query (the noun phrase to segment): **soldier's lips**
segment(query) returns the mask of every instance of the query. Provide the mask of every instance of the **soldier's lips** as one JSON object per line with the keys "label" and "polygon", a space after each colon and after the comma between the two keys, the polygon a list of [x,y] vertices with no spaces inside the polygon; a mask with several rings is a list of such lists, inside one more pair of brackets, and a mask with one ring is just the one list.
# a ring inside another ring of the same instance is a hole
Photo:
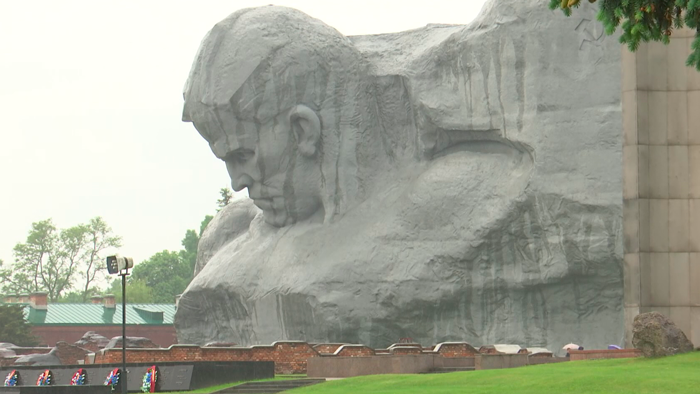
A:
{"label": "soldier's lips", "polygon": [[262,210],[270,210],[274,207],[273,200],[272,198],[255,198],[257,199],[253,199],[254,204]]}

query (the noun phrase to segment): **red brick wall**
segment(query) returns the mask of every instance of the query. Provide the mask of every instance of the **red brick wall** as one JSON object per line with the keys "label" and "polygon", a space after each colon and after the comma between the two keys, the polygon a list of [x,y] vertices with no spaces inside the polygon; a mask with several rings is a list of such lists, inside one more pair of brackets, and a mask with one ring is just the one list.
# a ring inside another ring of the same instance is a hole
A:
{"label": "red brick wall", "polygon": [[61,341],[56,344],[56,355],[61,361],[61,365],[73,365],[78,364],[78,360],[85,360],[87,355],[88,351],[75,345],[74,345]]}
{"label": "red brick wall", "polygon": [[421,345],[417,343],[395,343],[388,347],[389,350],[396,347],[416,347],[420,349],[422,349],[422,345]]}
{"label": "red brick wall", "polygon": [[102,349],[94,342],[90,342],[83,345],[81,346],[85,349],[89,351],[94,353]]}
{"label": "red brick wall", "polygon": [[362,345],[344,345],[336,351],[338,352],[334,356],[343,357],[363,357],[374,356],[376,352],[372,348]]}
{"label": "red brick wall", "polygon": [[[270,346],[255,346],[248,348],[203,348],[191,345],[181,345],[173,346],[167,349],[127,349],[126,358],[128,363],[142,363],[174,361],[274,361],[276,374],[302,374],[306,372],[308,358],[319,356],[318,352],[305,342],[277,342]],[[110,363],[121,363],[121,349],[107,349],[96,354],[95,364]]]}
{"label": "red brick wall", "polygon": [[[335,356],[344,357],[371,357],[382,352],[363,345],[318,344],[313,347],[305,342],[277,342],[269,346],[237,347],[218,348],[214,347],[202,347],[191,345],[179,345],[164,349],[127,349],[127,363],[144,363],[174,361],[274,361],[276,374],[289,374],[306,373],[308,358],[319,357],[319,349],[325,352],[335,349]],[[434,352],[445,358],[473,357],[478,352],[467,343],[444,343],[435,347]],[[95,363],[121,363],[121,349],[107,349],[96,354]],[[404,346],[398,345],[391,347],[390,352],[395,355],[414,355],[423,353],[422,348],[412,344],[412,346]],[[382,350],[387,353],[390,351]]]}
{"label": "red brick wall", "polygon": [[480,352],[473,347],[467,343],[442,343],[437,345],[434,349],[434,351],[443,357],[448,358],[473,357]]}
{"label": "red brick wall", "polygon": [[404,347],[399,346],[391,348],[390,349],[391,354],[396,355],[411,355],[422,354],[422,349],[419,347]]}
{"label": "red brick wall", "polygon": [[[70,343],[74,343],[80,339],[87,331],[93,331],[108,338],[113,338],[122,334],[122,329],[120,325],[110,326],[103,325],[95,326],[39,326],[32,326],[32,333],[41,339],[42,345],[53,346],[59,341],[64,341]],[[142,325],[127,325],[126,332],[128,337],[143,337],[148,338],[161,347],[167,347],[177,343],[176,333],[173,325],[160,325],[156,326]]]}
{"label": "red brick wall", "polygon": [[[56,344],[56,355],[60,360],[63,365],[73,365],[78,364],[78,360],[85,360],[89,351],[72,344],[61,341]],[[18,356],[33,354],[45,354],[50,352],[54,348],[42,347],[35,347],[31,348],[11,348]],[[0,365],[5,366],[14,364],[14,358],[7,359],[0,359]]]}
{"label": "red brick wall", "polygon": [[604,349],[606,350],[581,350],[583,351],[573,350],[569,350],[570,360],[573,361],[589,360],[600,359],[627,358],[641,357],[642,355],[641,351],[637,349],[632,349],[610,350]]}
{"label": "red brick wall", "polygon": [[335,351],[342,346],[344,345],[342,344],[318,344],[313,346],[313,347],[318,353],[325,354],[331,354],[335,353]]}
{"label": "red brick wall", "polygon": [[499,354],[499,352],[493,347],[483,347],[483,346],[479,349],[479,353],[484,354]]}

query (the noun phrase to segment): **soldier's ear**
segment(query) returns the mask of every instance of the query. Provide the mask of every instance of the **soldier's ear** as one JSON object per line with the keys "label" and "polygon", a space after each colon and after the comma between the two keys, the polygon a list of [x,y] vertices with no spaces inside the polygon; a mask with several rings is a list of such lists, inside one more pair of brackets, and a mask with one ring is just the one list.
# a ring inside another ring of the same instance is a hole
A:
{"label": "soldier's ear", "polygon": [[312,157],[317,154],[319,140],[321,133],[321,127],[320,120],[315,111],[304,105],[297,105],[290,113],[290,123],[297,141],[299,150],[304,156]]}

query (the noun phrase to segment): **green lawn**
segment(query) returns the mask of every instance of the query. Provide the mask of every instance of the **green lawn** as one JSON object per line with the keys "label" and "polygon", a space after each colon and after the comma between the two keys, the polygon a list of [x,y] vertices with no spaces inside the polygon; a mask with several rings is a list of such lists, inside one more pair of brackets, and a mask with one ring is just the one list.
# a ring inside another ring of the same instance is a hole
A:
{"label": "green lawn", "polygon": [[[162,394],[208,394],[231,387],[249,382],[236,382],[234,383],[228,383],[219,385],[186,392],[182,391],[174,392],[159,392]],[[286,380],[296,378],[305,378],[307,375],[277,375],[275,378],[269,379],[253,380],[257,382],[262,381],[282,380]]]}
{"label": "green lawn", "polygon": [[509,369],[424,375],[374,375],[331,381],[317,385],[290,391],[295,394],[346,394],[354,393],[389,394],[410,394],[414,393],[447,394],[461,393],[478,394],[547,394],[580,393],[592,394],[601,393],[629,394],[668,393],[675,394],[700,393],[700,351],[687,354],[659,359],[646,359],[642,358],[569,362]]}

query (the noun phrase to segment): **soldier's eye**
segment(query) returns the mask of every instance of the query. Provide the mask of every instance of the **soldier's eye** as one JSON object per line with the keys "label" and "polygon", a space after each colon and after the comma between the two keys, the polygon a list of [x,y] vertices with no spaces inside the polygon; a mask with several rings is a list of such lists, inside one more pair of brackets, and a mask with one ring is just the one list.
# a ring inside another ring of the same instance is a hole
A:
{"label": "soldier's eye", "polygon": [[244,163],[246,162],[255,156],[255,152],[251,150],[247,149],[237,149],[229,154],[227,158],[227,160],[229,159],[233,160],[238,163]]}

